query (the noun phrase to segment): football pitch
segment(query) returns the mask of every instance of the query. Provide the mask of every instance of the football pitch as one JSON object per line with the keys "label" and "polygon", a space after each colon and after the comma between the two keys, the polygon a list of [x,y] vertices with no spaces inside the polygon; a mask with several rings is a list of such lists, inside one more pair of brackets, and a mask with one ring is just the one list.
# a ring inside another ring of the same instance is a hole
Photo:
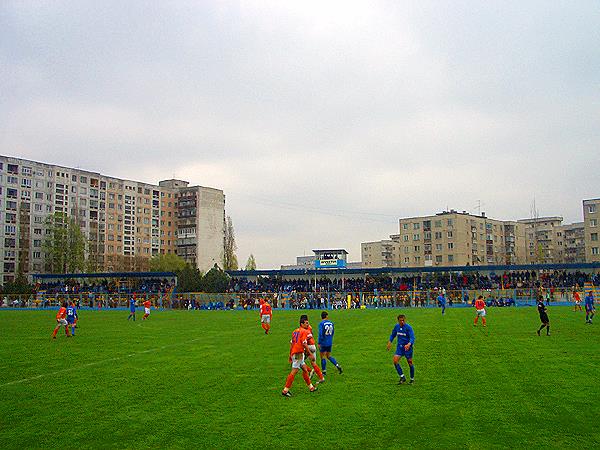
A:
{"label": "football pitch", "polygon": [[[345,371],[340,375],[329,362],[326,382],[311,394],[298,374],[289,399],[279,395],[290,369],[288,362],[289,339],[301,313],[307,312],[316,334],[320,311],[274,311],[271,335],[263,335],[257,311],[154,311],[148,321],[127,322],[128,311],[80,311],[80,326],[74,338],[66,338],[62,329],[54,341],[50,339],[56,311],[0,311],[0,448],[148,448],[301,448],[590,448],[600,446],[600,321],[586,326],[583,313],[564,307],[550,307],[551,337],[535,335],[540,322],[535,308],[488,308],[488,328],[473,327],[474,309],[450,307],[443,318],[439,309],[396,309],[329,311],[335,326],[333,353]],[[393,351],[386,352],[386,343],[401,311],[415,330],[415,385],[397,385],[398,377],[391,362]]]}

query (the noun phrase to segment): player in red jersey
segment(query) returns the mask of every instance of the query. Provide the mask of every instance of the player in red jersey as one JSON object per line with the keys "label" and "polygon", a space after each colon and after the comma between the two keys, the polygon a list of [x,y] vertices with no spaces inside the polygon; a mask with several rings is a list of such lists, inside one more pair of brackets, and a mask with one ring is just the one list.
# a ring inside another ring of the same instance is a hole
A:
{"label": "player in red jersey", "polygon": [[64,326],[66,336],[69,337],[71,336],[68,328],[68,324],[66,318],[67,314],[66,303],[63,302],[56,315],[57,324],[53,332],[52,337],[54,339],[56,339],[56,335],[61,326]]}
{"label": "player in red jersey", "polygon": [[476,316],[474,322],[474,326],[477,326],[477,323],[480,316],[482,319],[483,327],[486,327],[486,317],[485,302],[482,295],[479,295],[475,302],[476,314]]}
{"label": "player in red jersey", "polygon": [[316,346],[314,338],[312,331],[312,327],[309,325],[308,329],[307,340],[307,345],[309,351],[307,355],[309,359],[310,364],[312,368],[309,375],[312,379],[312,375],[316,372],[319,378],[319,383],[326,382],[323,374],[316,362]]}
{"label": "player in red jersey", "polygon": [[281,394],[286,397],[291,397],[289,390],[293,383],[295,376],[299,370],[302,370],[302,375],[305,382],[309,388],[310,392],[314,392],[318,389],[311,383],[308,372],[308,368],[304,360],[305,352],[309,352],[307,341],[309,323],[307,315],[302,315],[300,318],[300,327],[294,330],[292,334],[290,353],[290,357],[289,359],[292,364],[292,369],[286,380],[285,386]]}
{"label": "player in red jersey", "polygon": [[152,304],[150,300],[147,300],[143,302],[145,313],[142,319],[142,320],[146,320],[149,316],[151,311],[151,308]]}
{"label": "player in red jersey", "polygon": [[260,301],[260,314],[261,326],[264,330],[266,335],[270,330],[270,325],[272,317],[272,307],[266,300],[262,299]]}

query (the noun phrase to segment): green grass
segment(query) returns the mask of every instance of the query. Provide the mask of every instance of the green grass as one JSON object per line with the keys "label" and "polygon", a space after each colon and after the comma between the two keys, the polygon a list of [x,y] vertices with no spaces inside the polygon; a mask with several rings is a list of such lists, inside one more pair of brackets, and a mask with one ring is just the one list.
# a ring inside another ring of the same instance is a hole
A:
{"label": "green grass", "polygon": [[[274,312],[272,335],[264,336],[258,322],[258,312],[199,312],[177,311],[153,312],[150,321],[126,322],[127,311],[80,312],[81,326],[75,338],[67,339],[62,332],[56,341],[50,340],[55,311],[0,311],[0,448],[188,447],[193,448],[289,448],[302,446],[336,448],[543,448],[589,448],[600,445],[600,387],[600,323],[586,326],[582,314],[558,306],[549,310],[552,337],[535,335],[539,322],[535,308],[488,309],[488,328],[472,327],[473,309],[449,309],[445,318],[435,309],[404,310],[416,334],[415,356],[416,384],[399,386],[386,343],[399,310],[371,310],[331,311],[330,316],[336,326],[333,354],[345,369],[341,376],[329,365],[327,382],[311,395],[298,375],[290,399],[279,396],[289,370],[288,357],[290,333],[296,326],[299,312]],[[319,320],[318,311],[308,312],[315,331]]]}

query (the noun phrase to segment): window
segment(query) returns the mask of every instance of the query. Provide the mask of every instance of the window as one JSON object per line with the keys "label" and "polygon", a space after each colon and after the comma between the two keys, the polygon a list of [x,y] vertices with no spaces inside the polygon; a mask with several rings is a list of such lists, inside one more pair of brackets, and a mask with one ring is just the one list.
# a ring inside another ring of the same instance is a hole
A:
{"label": "window", "polygon": [[416,233],[418,234],[413,234],[413,240],[416,241],[420,240],[420,234]]}
{"label": "window", "polygon": [[442,257],[441,255],[437,255],[435,259],[436,263],[442,263]]}
{"label": "window", "polygon": [[598,241],[598,233],[591,233],[591,241]]}
{"label": "window", "polygon": [[451,242],[449,243],[448,244],[448,249],[451,250],[454,248],[453,245],[453,243]]}
{"label": "window", "polygon": [[454,261],[454,256],[452,255],[448,255],[448,261],[449,263]]}
{"label": "window", "polygon": [[8,176],[7,178],[7,182],[10,184],[18,184],[18,178],[13,176]]}
{"label": "window", "polygon": [[26,187],[31,188],[32,184],[32,180],[31,179],[23,178],[21,181],[21,185],[22,187]]}
{"label": "window", "polygon": [[448,219],[447,222],[448,227],[452,227],[453,225],[453,219]]}
{"label": "window", "polygon": [[453,238],[453,231],[448,231],[447,233],[447,237],[449,238]]}
{"label": "window", "polygon": [[416,245],[418,246],[414,246],[414,252],[420,252],[420,246]]}
{"label": "window", "polygon": [[8,234],[15,234],[16,232],[16,226],[14,225],[5,225],[5,233]]}
{"label": "window", "polygon": [[435,237],[436,241],[438,239],[442,239],[442,232],[435,232]]}
{"label": "window", "polygon": [[436,251],[442,251],[442,244],[436,244]]}
{"label": "window", "polygon": [[595,204],[591,204],[593,205],[588,205],[588,212],[591,213],[596,213],[597,209]]}
{"label": "window", "polygon": [[596,227],[597,225],[597,219],[590,219],[590,227]]}
{"label": "window", "polygon": [[405,242],[409,241],[409,235],[403,235],[403,241]]}
{"label": "window", "polygon": [[416,230],[420,229],[420,223],[414,223],[413,225],[413,229]]}
{"label": "window", "polygon": [[442,226],[442,222],[441,220],[437,220],[434,222],[434,226],[437,228],[441,227]]}
{"label": "window", "polygon": [[591,250],[591,254],[594,255],[598,255],[599,253],[599,248],[597,247],[592,247]]}

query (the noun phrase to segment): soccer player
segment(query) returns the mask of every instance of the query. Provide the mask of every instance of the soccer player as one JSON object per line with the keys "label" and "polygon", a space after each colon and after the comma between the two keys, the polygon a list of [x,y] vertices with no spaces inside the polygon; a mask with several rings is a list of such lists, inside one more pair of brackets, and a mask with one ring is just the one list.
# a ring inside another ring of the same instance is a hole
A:
{"label": "soccer player", "polygon": [[321,368],[324,377],[326,374],[326,364],[328,359],[337,368],[340,374],[344,371],[335,358],[331,354],[334,332],[334,324],[328,318],[328,313],[324,310],[321,314],[322,321],[319,324],[319,333],[318,340],[321,362]]}
{"label": "soccer player", "polygon": [[318,389],[311,383],[309,376],[308,369],[305,363],[304,358],[305,352],[309,352],[307,341],[309,323],[307,315],[301,315],[299,328],[295,329],[292,334],[290,353],[290,357],[289,359],[292,365],[292,369],[286,380],[285,387],[283,388],[282,395],[286,397],[291,397],[291,394],[289,390],[293,383],[295,377],[299,370],[302,370],[302,376],[311,393]]}
{"label": "soccer player", "polygon": [[136,302],[135,297],[131,297],[129,301],[129,305],[130,313],[127,320],[133,319],[134,322],[136,319],[135,312],[136,314]]}
{"label": "soccer player", "polygon": [[574,307],[574,311],[582,311],[581,300],[579,292],[578,292],[575,290],[574,289],[573,295],[574,303],[575,303]]}
{"label": "soccer player", "polygon": [[67,308],[66,311],[66,318],[68,326],[71,330],[71,335],[75,337],[75,331],[76,325],[78,318],[76,307],[74,302],[71,302]]}
{"label": "soccer player", "polygon": [[437,299],[438,301],[439,306],[442,308],[442,316],[445,315],[446,303],[446,299],[443,293],[440,293],[440,294]]}
{"label": "soccer player", "polygon": [[56,315],[57,324],[53,332],[52,338],[56,340],[56,335],[60,327],[63,326],[65,327],[65,333],[68,338],[70,335],[66,318],[67,310],[65,306],[67,304],[63,302]]}
{"label": "soccer player", "polygon": [[486,317],[485,302],[482,295],[479,295],[475,301],[476,315],[474,322],[474,326],[477,326],[478,320],[480,316],[482,320],[483,327],[486,327]]}
{"label": "soccer player", "polygon": [[393,329],[387,345],[387,350],[390,350],[393,340],[397,338],[397,347],[393,359],[393,363],[400,378],[398,384],[402,384],[406,382],[405,376],[399,363],[400,359],[404,356],[406,358],[409,365],[410,375],[410,384],[414,383],[414,377],[413,350],[415,339],[414,331],[410,325],[406,323],[405,315],[401,314],[397,317],[398,322]]}
{"label": "soccer player", "polygon": [[318,382],[321,383],[325,382],[324,376],[321,370],[318,366],[316,362],[316,347],[314,337],[312,332],[312,328],[309,324],[307,336],[307,344],[309,352],[307,355],[309,359],[310,365],[312,368],[308,377],[312,378],[313,373],[317,373],[319,380]]}
{"label": "soccer player", "polygon": [[262,299],[260,301],[260,314],[261,326],[264,330],[267,335],[270,330],[270,326],[272,315],[272,307],[266,300]]}
{"label": "soccer player", "polygon": [[143,320],[145,320],[149,317],[151,310],[151,308],[152,304],[150,300],[145,300],[147,301],[143,302],[144,308],[145,313],[143,317]]}
{"label": "soccer player", "polygon": [[548,337],[550,335],[550,331],[549,319],[547,313],[547,309],[542,296],[539,296],[538,299],[537,307],[542,325],[537,331],[537,335],[540,336],[540,333],[543,328],[546,327],[546,333]]}
{"label": "soccer player", "polygon": [[595,311],[594,304],[594,300],[592,291],[589,291],[587,296],[585,298],[586,324],[592,324],[592,320],[594,316]]}

